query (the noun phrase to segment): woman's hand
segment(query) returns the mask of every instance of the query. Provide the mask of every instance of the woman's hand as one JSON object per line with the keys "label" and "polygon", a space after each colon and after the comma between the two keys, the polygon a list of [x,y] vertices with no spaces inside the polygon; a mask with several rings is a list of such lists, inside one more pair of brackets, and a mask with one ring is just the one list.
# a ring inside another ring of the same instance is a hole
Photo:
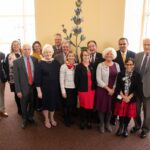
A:
{"label": "woman's hand", "polygon": [[38,98],[42,99],[42,92],[40,91],[38,91]]}
{"label": "woman's hand", "polygon": [[108,88],[108,95],[112,96],[114,93],[114,89]]}
{"label": "woman's hand", "polygon": [[67,97],[66,93],[62,93],[62,97],[66,99]]}
{"label": "woman's hand", "polygon": [[21,92],[18,92],[17,94],[18,98],[22,99],[21,98],[23,97]]}

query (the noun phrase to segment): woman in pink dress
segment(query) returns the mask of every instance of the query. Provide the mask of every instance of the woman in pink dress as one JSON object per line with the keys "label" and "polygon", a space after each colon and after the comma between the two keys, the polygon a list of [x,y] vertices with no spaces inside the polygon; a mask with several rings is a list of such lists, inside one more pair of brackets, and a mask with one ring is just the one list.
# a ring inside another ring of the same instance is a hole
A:
{"label": "woman in pink dress", "polygon": [[81,53],[80,58],[81,56],[81,63],[78,65],[77,66],[75,70],[75,83],[78,93],[79,102],[80,108],[80,129],[84,129],[87,126],[88,129],[91,129],[92,125],[91,124],[92,116],[92,112],[94,104],[95,90],[95,76],[93,68],[91,64],[90,63],[90,55],[87,50],[83,50]]}

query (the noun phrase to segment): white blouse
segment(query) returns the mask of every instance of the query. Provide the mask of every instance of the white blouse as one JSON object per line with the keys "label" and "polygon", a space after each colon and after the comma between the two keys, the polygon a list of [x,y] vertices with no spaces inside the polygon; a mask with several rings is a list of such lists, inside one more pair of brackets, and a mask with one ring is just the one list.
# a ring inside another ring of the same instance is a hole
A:
{"label": "white blouse", "polygon": [[75,68],[69,69],[68,68],[66,64],[63,64],[60,69],[60,85],[62,94],[65,94],[66,92],[65,88],[74,89],[75,88],[74,77],[75,72]]}

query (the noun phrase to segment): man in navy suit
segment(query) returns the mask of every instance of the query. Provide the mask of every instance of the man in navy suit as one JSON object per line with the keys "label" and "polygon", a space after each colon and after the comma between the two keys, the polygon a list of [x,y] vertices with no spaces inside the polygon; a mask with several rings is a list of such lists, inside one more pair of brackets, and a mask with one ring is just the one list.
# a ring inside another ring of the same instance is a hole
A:
{"label": "man in navy suit", "polygon": [[128,50],[129,43],[127,38],[121,37],[123,38],[120,38],[118,42],[119,50],[117,52],[117,59],[116,57],[115,62],[117,62],[119,64],[120,68],[121,71],[125,69],[124,64],[125,60],[129,58],[130,57],[134,59],[135,57],[135,52],[134,52],[130,50]]}

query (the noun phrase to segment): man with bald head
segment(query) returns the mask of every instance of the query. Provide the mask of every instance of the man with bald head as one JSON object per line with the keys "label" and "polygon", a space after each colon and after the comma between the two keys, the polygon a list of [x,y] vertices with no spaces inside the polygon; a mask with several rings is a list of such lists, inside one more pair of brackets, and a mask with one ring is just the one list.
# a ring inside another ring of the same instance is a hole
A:
{"label": "man with bald head", "polygon": [[33,123],[34,123],[33,115],[34,113],[34,92],[35,87],[34,85],[35,71],[35,67],[37,63],[37,60],[31,56],[30,57],[31,50],[31,46],[28,44],[24,44],[22,48],[22,50],[23,56],[19,58],[14,61],[14,74],[15,88],[17,95],[20,99],[22,114],[23,122],[21,126],[23,128],[25,128],[26,127],[28,122]]}
{"label": "man with bald head", "polygon": [[[143,86],[143,89],[141,90],[142,94],[142,98],[138,100],[137,107],[137,118],[135,120],[135,127],[132,128],[131,132],[133,133],[137,131],[142,127],[142,130],[140,136],[141,138],[145,138],[150,130],[150,38],[147,38],[143,40],[143,47],[144,51],[137,54],[136,53],[135,62],[135,70],[140,74]],[[141,108],[143,102],[143,106],[144,116],[143,124],[142,126],[141,118],[140,113],[141,115]]]}

